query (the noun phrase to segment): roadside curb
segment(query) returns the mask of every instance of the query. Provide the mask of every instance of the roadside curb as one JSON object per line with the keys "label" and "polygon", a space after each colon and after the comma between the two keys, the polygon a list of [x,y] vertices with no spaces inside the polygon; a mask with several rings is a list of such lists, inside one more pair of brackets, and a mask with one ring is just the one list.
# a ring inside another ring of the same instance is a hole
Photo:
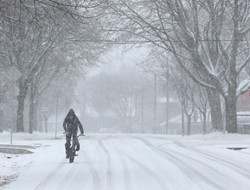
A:
{"label": "roadside curb", "polygon": [[29,150],[26,149],[35,149],[34,147],[27,145],[10,145],[0,144],[0,153],[15,154],[32,154],[33,152]]}

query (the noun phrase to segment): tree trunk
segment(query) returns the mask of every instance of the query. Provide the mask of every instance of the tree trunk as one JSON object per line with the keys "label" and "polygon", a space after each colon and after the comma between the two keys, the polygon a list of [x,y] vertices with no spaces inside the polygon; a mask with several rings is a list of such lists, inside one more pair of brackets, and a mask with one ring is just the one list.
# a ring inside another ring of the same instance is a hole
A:
{"label": "tree trunk", "polygon": [[207,117],[206,116],[206,112],[202,113],[202,115],[203,119],[202,117],[203,121],[203,127],[202,125],[203,129],[203,134],[206,134],[206,123]]}
{"label": "tree trunk", "polygon": [[185,128],[184,121],[185,123],[184,118],[184,111],[182,106],[182,111],[181,120],[182,120],[181,124],[182,128],[181,126],[182,130],[182,136],[186,135],[185,134]]}
{"label": "tree trunk", "polygon": [[238,132],[237,125],[237,121],[236,104],[236,83],[235,81],[235,86],[233,82],[229,87],[228,94],[229,95],[225,97],[225,101],[226,119],[226,131],[229,133],[236,133]]}
{"label": "tree trunk", "polygon": [[236,102],[236,97],[237,81],[236,83],[237,75],[236,67],[237,57],[238,53],[239,43],[243,36],[241,34],[239,30],[240,21],[238,20],[240,13],[240,8],[238,0],[234,0],[233,19],[233,25],[234,29],[233,32],[232,45],[232,49],[230,53],[230,58],[229,62],[230,70],[228,81],[228,94],[224,97],[225,101],[226,119],[226,131],[229,133],[236,133],[238,132],[237,127],[237,123]]}
{"label": "tree trunk", "polygon": [[210,108],[212,124],[212,128],[217,131],[223,131],[222,118],[221,102],[219,93],[217,91],[209,89],[207,89],[208,95],[209,104]]}
{"label": "tree trunk", "polygon": [[26,80],[21,77],[18,82],[19,82],[19,95],[17,97],[18,105],[17,110],[17,114],[16,131],[19,132],[24,132],[24,123],[23,119],[24,105],[25,99],[27,95],[28,88],[28,84],[27,80]]}
{"label": "tree trunk", "polygon": [[[3,114],[4,116],[4,112],[2,108],[3,107],[0,107],[0,133],[4,132],[3,131],[4,118]],[[0,106],[2,106],[1,104],[0,102]]]}
{"label": "tree trunk", "polygon": [[38,131],[38,100],[39,99],[35,98],[34,108],[33,119],[33,129],[34,131]]}
{"label": "tree trunk", "polygon": [[226,106],[225,104],[226,112],[226,131],[229,133],[236,133],[238,132],[237,125],[236,107],[236,105],[233,101],[233,98],[232,97],[228,98],[230,97],[226,98],[225,102]]}
{"label": "tree trunk", "polygon": [[48,119],[45,115],[44,120],[44,130],[46,134],[48,131]]}
{"label": "tree trunk", "polygon": [[[39,132],[44,132],[45,131],[44,128],[43,123],[44,119],[42,115],[43,114],[36,114],[37,120],[37,127]],[[41,112],[40,108],[38,111],[38,104],[37,107],[37,111],[35,112],[40,113],[41,113]]]}
{"label": "tree trunk", "polygon": [[29,133],[32,134],[33,132],[34,118],[34,96],[32,90],[31,91],[30,101],[29,112]]}
{"label": "tree trunk", "polygon": [[31,84],[30,93],[30,98],[29,113],[29,133],[32,134],[34,129],[36,114],[35,116],[36,112],[36,101],[35,103],[36,95],[36,85],[35,87],[34,83]]}
{"label": "tree trunk", "polygon": [[193,115],[186,115],[187,117],[187,135],[191,135],[191,116]]}

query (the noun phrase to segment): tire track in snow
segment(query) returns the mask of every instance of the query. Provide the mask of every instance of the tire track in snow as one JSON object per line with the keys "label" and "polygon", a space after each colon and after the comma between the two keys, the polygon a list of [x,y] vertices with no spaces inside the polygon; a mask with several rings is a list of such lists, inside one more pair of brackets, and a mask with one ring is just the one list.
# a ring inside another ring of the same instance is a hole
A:
{"label": "tire track in snow", "polygon": [[[250,176],[249,171],[241,167],[234,163],[229,161],[216,156],[211,155],[202,151],[198,150],[194,148],[190,148],[190,151],[191,150],[198,153],[204,157],[202,158],[205,158],[216,163],[219,163],[224,166],[231,169],[231,170],[236,171],[244,177],[250,179]],[[188,148],[187,148],[179,142],[174,141],[172,142],[178,146],[180,146],[185,149],[189,150]],[[184,156],[188,158],[187,156],[182,154],[178,152],[175,153]],[[172,150],[171,150],[169,151],[176,152]]]}
{"label": "tire track in snow", "polygon": [[107,157],[107,188],[108,190],[112,190],[114,189],[113,174],[111,161],[111,157],[109,152],[106,147],[103,143],[103,139],[99,139],[101,140],[98,140],[98,142],[100,146],[103,150],[105,153]]}
{"label": "tire track in snow", "polygon": [[121,160],[124,171],[124,179],[125,189],[127,190],[131,190],[132,188],[131,177],[129,171],[129,170],[128,164],[125,158],[124,160],[124,157],[120,156],[119,159]]}
{"label": "tire track in snow", "polygon": [[67,174],[61,181],[58,185],[56,189],[59,190],[64,189],[66,185],[70,183],[75,175],[76,171],[77,173],[78,168],[76,164],[73,163],[69,164],[73,166],[72,167],[68,173],[67,171]]}
{"label": "tire track in snow", "polygon": [[[139,161],[132,157],[126,153],[122,151],[117,149],[118,152],[123,155],[133,163],[135,163],[143,170],[148,174],[150,175],[150,177],[154,179],[157,183],[156,183],[161,189],[165,190],[171,188],[161,181],[164,181],[165,179],[153,170],[149,168],[144,165]],[[125,188],[128,189],[132,189],[130,188]]]}
{"label": "tire track in snow", "polygon": [[93,185],[94,189],[102,189],[101,186],[101,181],[97,171],[93,164],[93,162],[90,158],[86,151],[84,150],[80,151],[84,154],[82,160],[83,158],[83,161],[88,163],[87,165],[92,177],[93,181]]}
{"label": "tire track in snow", "polygon": [[[120,154],[119,150],[116,148],[114,148],[114,150],[118,156],[118,158],[121,162],[121,163],[124,173],[123,172],[124,176],[123,174],[124,181],[124,185],[126,190],[130,190],[133,189],[131,181],[131,176],[130,174],[127,160],[122,156]],[[109,140],[110,138],[114,139],[113,137],[115,136],[109,136],[100,140],[99,145],[101,142],[102,144],[104,140]],[[103,146],[105,145],[101,145],[99,146]],[[120,141],[120,138],[119,139]],[[103,150],[103,147],[102,148]],[[113,185],[114,187],[114,184]]]}
{"label": "tire track in snow", "polygon": [[48,175],[38,184],[34,190],[41,190],[46,189],[46,188],[52,180],[56,174],[57,173],[63,168],[64,164],[65,163],[59,163],[61,164],[57,164],[59,165]]}
{"label": "tire track in snow", "polygon": [[[171,161],[185,173],[187,177],[197,185],[201,183],[201,181],[207,186],[208,183],[211,187],[212,185],[214,189],[219,189],[224,190],[224,186],[221,185],[216,183],[210,179],[208,178],[202,173],[198,170],[189,165],[188,165],[180,159],[168,152],[166,152],[159,148],[153,144],[144,139],[142,139],[138,137],[132,137],[142,142],[152,150],[157,153],[161,155]],[[203,185],[201,188],[202,189],[204,189]]]}
{"label": "tire track in snow", "polygon": [[206,158],[213,161],[218,162],[222,165],[229,167],[233,170],[237,171],[238,172],[242,175],[250,179],[250,171],[245,169],[241,167],[236,164],[229,161],[216,156],[211,155],[202,151],[200,151],[196,149],[191,149],[201,154]]}
{"label": "tire track in snow", "polygon": [[[84,156],[80,156],[80,161],[84,161],[82,162],[87,163],[86,165],[90,173],[92,178],[93,188],[96,189],[101,189],[101,181],[99,177],[98,173],[95,167],[94,166],[92,158],[91,160],[90,158],[86,151],[84,149],[82,150],[78,153],[83,155]],[[64,189],[68,187],[67,185],[71,183],[74,179],[74,178],[79,171],[80,170],[79,163],[75,162],[77,163],[72,163],[73,166],[74,164],[73,170],[72,168],[64,178],[62,181],[62,182],[58,187],[57,189],[59,190]]]}
{"label": "tire track in snow", "polygon": [[[171,140],[172,143],[178,146],[187,150],[191,150],[195,152],[199,153],[199,155],[203,156],[203,158],[207,159],[216,163],[219,163],[224,166],[231,169],[231,170],[236,171],[244,177],[250,179],[250,175],[249,173],[250,171],[243,168],[236,164],[225,159],[221,158],[217,156],[211,155],[202,151],[196,149],[191,147],[189,148],[188,148],[180,142],[176,140]],[[196,158],[191,158],[185,155],[180,153],[173,150],[168,149],[168,151],[170,151],[185,157],[190,159],[194,159]],[[153,137],[159,139],[166,141],[166,140],[169,141],[168,139],[160,137]],[[196,160],[198,161],[197,158]]]}
{"label": "tire track in snow", "polygon": [[[196,159],[198,158],[188,156],[182,153],[169,149],[161,150],[167,154],[169,153],[174,155],[176,157],[181,157],[189,160],[193,162],[194,160],[196,163],[196,165],[205,166],[207,170],[209,170],[216,174],[217,175],[219,175],[219,177],[227,181],[232,181],[227,178],[231,176],[228,175],[228,177],[225,175],[225,172],[222,172],[217,169],[219,168],[215,166],[207,165],[207,164],[204,160]],[[201,156],[207,160],[213,161],[215,165],[221,164],[219,165],[223,166],[222,165],[227,169],[232,170],[230,171],[234,172],[239,169],[236,169],[238,168],[233,169],[227,165],[222,163],[219,163],[214,160],[207,158],[203,157],[205,156]],[[241,175],[243,177],[247,178],[249,177],[244,174],[243,174],[238,171],[239,175]],[[200,157],[200,154],[199,155]]]}

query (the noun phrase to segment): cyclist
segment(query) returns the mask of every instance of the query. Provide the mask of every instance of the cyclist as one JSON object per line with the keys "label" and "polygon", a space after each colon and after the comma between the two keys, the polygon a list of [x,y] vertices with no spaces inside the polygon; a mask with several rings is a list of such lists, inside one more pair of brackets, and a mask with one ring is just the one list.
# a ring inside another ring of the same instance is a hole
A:
{"label": "cyclist", "polygon": [[79,128],[82,136],[84,133],[84,131],[81,123],[78,118],[75,114],[74,110],[72,109],[70,109],[65,119],[64,118],[63,126],[66,136],[65,151],[66,149],[66,158],[69,158],[69,152],[71,144],[70,141],[72,136],[73,138],[73,143],[75,143],[76,147],[76,151],[79,151],[80,149],[80,144],[77,137],[78,126]]}

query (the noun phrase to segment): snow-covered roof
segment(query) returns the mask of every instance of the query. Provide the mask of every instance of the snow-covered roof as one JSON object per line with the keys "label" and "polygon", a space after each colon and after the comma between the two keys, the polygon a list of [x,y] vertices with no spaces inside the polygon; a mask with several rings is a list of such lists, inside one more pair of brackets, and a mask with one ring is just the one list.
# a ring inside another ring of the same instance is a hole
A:
{"label": "snow-covered roof", "polygon": [[[161,98],[157,98],[157,102],[164,103],[168,102],[167,101],[166,97],[159,97]],[[172,98],[169,98],[169,102],[177,102],[177,100]]]}
{"label": "snow-covered roof", "polygon": [[[180,115],[178,116],[177,116],[169,120],[169,123],[181,124],[182,120],[182,116]],[[160,126],[162,126],[166,125],[166,121],[165,121],[161,123],[160,122]]]}
{"label": "snow-covered roof", "polygon": [[237,112],[237,116],[250,116],[250,112],[248,111],[244,111],[246,112]]}

